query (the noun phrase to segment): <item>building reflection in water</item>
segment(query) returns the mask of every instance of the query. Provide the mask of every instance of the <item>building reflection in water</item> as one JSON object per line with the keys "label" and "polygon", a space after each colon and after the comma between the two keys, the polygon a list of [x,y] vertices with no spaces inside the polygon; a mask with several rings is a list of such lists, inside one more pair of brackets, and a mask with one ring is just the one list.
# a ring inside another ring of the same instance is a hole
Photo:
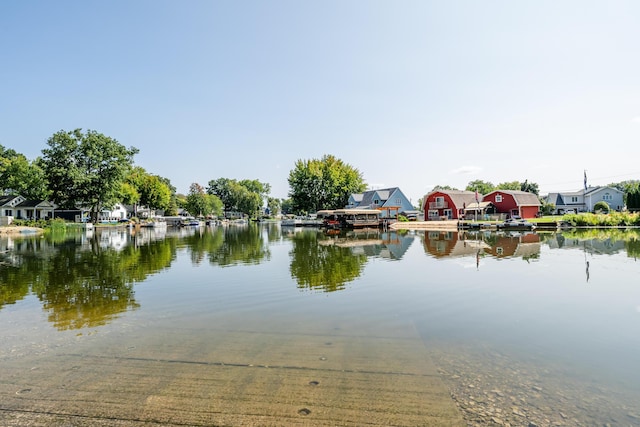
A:
{"label": "building reflection in water", "polygon": [[425,251],[428,255],[438,258],[475,256],[477,267],[481,257],[490,256],[497,258],[522,258],[526,260],[535,259],[539,257],[541,245],[541,240],[538,234],[530,232],[506,232],[498,233],[494,232],[472,231],[425,231],[423,243]]}

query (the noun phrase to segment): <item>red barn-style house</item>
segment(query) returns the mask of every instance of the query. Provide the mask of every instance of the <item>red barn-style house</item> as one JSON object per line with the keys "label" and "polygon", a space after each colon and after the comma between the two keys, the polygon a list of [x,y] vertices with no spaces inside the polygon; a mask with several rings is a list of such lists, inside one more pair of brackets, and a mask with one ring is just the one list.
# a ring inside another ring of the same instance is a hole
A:
{"label": "red barn-style house", "polygon": [[511,190],[495,190],[484,196],[482,202],[491,202],[495,207],[497,212],[501,214],[505,214],[509,217],[516,216],[523,218],[534,218],[538,215],[541,204],[537,195],[528,192]]}
{"label": "red barn-style house", "polygon": [[422,206],[425,216],[425,220],[433,220],[448,219],[446,220],[463,219],[465,212],[465,208],[473,203],[476,203],[476,199],[482,201],[482,195],[471,191],[449,190],[437,190],[428,194],[425,198]]}

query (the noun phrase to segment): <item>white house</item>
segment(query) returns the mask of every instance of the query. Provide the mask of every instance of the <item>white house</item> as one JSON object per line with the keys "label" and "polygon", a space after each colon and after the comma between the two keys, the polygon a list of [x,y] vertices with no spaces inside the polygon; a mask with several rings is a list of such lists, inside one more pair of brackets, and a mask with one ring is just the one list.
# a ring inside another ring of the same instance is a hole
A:
{"label": "white house", "polygon": [[46,219],[52,218],[55,207],[53,203],[42,200],[29,200],[19,195],[15,196],[4,196],[0,197],[0,225],[8,225],[15,219],[27,219],[31,220]]}
{"label": "white house", "polygon": [[547,197],[547,202],[555,205],[554,214],[558,214],[588,212],[592,212],[596,203],[603,201],[607,203],[611,210],[621,211],[624,207],[623,196],[623,192],[613,187],[604,187],[598,186],[571,192],[551,192]]}

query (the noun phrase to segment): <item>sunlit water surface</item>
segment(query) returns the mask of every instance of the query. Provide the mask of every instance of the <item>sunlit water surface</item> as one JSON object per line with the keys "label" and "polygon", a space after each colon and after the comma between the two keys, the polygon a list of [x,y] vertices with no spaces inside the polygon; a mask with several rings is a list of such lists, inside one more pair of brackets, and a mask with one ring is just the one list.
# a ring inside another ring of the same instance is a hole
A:
{"label": "sunlit water surface", "polygon": [[[492,417],[519,426],[534,420],[540,425],[640,425],[640,280],[640,245],[636,231],[507,234],[440,232],[353,232],[333,236],[316,229],[292,229],[268,225],[158,231],[97,230],[95,234],[68,237],[7,239],[0,241],[0,361],[6,365],[54,351],[60,363],[78,356],[130,352],[138,357],[164,357],[188,353],[193,360],[211,350],[223,332],[242,332],[268,349],[275,334],[325,335],[327,330],[356,340],[360,335],[406,335],[422,341],[424,354],[435,362],[446,386],[470,425],[489,423]],[[247,364],[250,356],[232,352],[238,360],[219,360],[228,364]]]}

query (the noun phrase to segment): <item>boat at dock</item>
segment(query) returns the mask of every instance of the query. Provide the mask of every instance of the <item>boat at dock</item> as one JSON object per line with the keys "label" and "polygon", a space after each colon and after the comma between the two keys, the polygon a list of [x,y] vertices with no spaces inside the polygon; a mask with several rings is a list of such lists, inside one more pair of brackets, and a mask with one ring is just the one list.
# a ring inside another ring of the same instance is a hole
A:
{"label": "boat at dock", "polygon": [[323,220],[323,224],[327,227],[334,228],[379,228],[383,223],[380,210],[370,209],[339,209],[333,211],[331,215],[327,215]]}

